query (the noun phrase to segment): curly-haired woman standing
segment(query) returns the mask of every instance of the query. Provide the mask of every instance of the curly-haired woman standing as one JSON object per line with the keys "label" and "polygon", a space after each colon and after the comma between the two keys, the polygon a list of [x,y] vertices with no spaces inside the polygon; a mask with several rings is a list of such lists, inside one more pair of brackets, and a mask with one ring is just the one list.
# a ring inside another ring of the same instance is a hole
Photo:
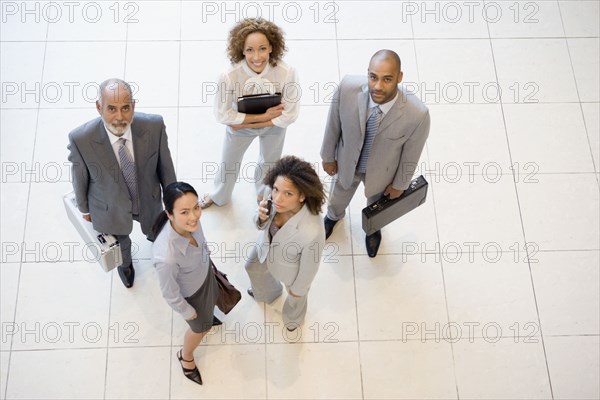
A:
{"label": "curly-haired woman standing", "polygon": [[[262,200],[264,188],[262,181],[269,166],[278,160],[282,152],[287,127],[298,118],[300,92],[296,71],[281,60],[286,50],[283,32],[274,23],[261,19],[248,18],[241,21],[229,33],[227,52],[232,65],[220,78],[215,103],[215,114],[218,121],[227,126],[222,155],[215,181],[215,187],[213,191],[204,195],[201,200],[202,209],[214,204],[221,206],[229,203],[239,172],[244,154],[254,139],[258,136],[260,144],[260,156],[255,170],[254,179],[258,201]],[[268,109],[262,114],[248,114],[237,111],[237,97],[255,94],[272,94],[282,92],[282,103]]]}
{"label": "curly-haired woman standing", "polygon": [[286,156],[279,160],[268,172],[263,182],[272,189],[271,198],[261,201],[255,217],[255,223],[260,232],[257,245],[253,247],[245,267],[253,286],[247,291],[255,300],[271,303],[282,294],[284,284],[288,295],[284,303],[282,311],[283,322],[288,330],[292,331],[302,324],[306,314],[308,293],[319,267],[325,243],[325,233],[320,214],[325,198],[324,188],[315,170],[309,163],[294,156]]}

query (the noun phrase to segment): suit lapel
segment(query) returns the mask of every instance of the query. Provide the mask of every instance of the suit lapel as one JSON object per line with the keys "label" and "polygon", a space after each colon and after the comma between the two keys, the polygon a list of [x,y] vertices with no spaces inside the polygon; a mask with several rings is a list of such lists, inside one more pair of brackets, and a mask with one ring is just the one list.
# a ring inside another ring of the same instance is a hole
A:
{"label": "suit lapel", "polygon": [[366,129],[367,111],[368,113],[369,96],[368,87],[366,84],[363,87],[362,91],[358,93],[357,98],[358,110],[359,118],[361,133],[361,138],[365,139],[364,138]]}
{"label": "suit lapel", "polygon": [[292,238],[299,232],[299,225],[306,216],[307,210],[308,210],[306,206],[303,206],[300,211],[286,222],[283,226],[277,233],[271,245],[273,246],[278,245],[282,243],[289,243]]}
{"label": "suit lapel", "polygon": [[108,135],[101,119],[100,119],[96,129],[91,143],[94,151],[104,166],[117,180],[122,180],[115,177],[121,171],[112,147],[107,135]]}
{"label": "suit lapel", "polygon": [[399,90],[398,93],[398,97],[392,108],[390,110],[384,117],[381,121],[378,131],[382,133],[385,129],[394,124],[394,122],[401,118],[404,112],[405,101],[403,99],[403,92]]}
{"label": "suit lapel", "polygon": [[147,151],[148,147],[147,140],[148,135],[145,134],[145,130],[137,125],[134,118],[131,128],[133,140],[134,155],[135,163],[137,168],[138,174],[138,183],[139,181],[139,171],[144,171],[145,164],[147,160]]}

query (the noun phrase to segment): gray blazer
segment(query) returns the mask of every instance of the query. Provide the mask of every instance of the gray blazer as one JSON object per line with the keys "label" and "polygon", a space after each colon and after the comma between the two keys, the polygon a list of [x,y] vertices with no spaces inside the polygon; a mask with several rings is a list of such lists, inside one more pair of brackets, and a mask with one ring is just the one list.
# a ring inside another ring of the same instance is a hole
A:
{"label": "gray blazer", "polygon": [[296,295],[303,296],[307,294],[320,265],[322,253],[325,245],[325,232],[321,216],[312,214],[304,204],[300,211],[287,221],[275,235],[269,244],[269,228],[275,216],[275,212],[271,211],[270,219],[259,225],[258,213],[255,217],[255,222],[260,231],[256,249],[258,258],[261,263],[266,263],[268,269],[274,277],[282,282]]}
{"label": "gray blazer", "polygon": [[[123,235],[131,233],[133,224],[132,205],[123,176],[101,118],[96,118],[73,130],[69,135],[69,159],[72,163],[72,182],[79,210],[83,213],[90,213],[94,229],[100,232]],[[139,219],[142,230],[146,235],[150,231],[156,217],[163,210],[162,203],[161,188],[175,181],[176,176],[168,144],[165,126],[161,116],[135,112],[131,127],[135,160],[138,178],[139,208]]]}
{"label": "gray blazer", "polygon": [[[429,134],[430,120],[428,108],[415,96],[398,87],[399,96],[393,107],[382,119],[369,156],[365,180],[365,196],[370,197],[382,192],[391,183],[395,189],[404,190],[408,187],[415,171],[426,140]],[[353,180],[364,141],[369,100],[369,95],[366,76],[345,76],[333,96],[320,155],[325,162],[337,161],[338,173],[338,183],[345,188],[349,188]]]}

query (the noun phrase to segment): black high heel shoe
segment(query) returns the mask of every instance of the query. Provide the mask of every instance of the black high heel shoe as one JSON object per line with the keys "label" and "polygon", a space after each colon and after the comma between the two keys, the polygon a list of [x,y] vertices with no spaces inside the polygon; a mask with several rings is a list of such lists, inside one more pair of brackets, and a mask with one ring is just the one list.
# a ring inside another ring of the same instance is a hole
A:
{"label": "black high heel shoe", "polygon": [[182,363],[183,362],[191,362],[195,361],[193,359],[189,361],[188,360],[184,360],[182,356],[182,350],[179,350],[177,354],[176,354],[179,361],[181,365],[184,375],[184,376],[198,384],[201,385],[203,384],[200,372],[196,366],[192,369],[185,368]]}

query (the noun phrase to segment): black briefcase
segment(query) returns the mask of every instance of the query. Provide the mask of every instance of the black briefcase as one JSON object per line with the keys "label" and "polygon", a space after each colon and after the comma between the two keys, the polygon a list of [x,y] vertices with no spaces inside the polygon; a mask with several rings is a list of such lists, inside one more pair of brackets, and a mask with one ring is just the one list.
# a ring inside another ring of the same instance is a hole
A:
{"label": "black briefcase", "polygon": [[424,203],[426,200],[428,183],[422,175],[412,180],[410,185],[399,198],[391,200],[386,196],[382,197],[362,210],[362,227],[366,234],[370,235],[379,230],[383,227]]}
{"label": "black briefcase", "polygon": [[270,94],[266,94],[248,95],[239,97],[237,102],[238,106],[238,112],[242,113],[251,114],[261,114],[265,113],[268,108],[275,106],[281,103],[282,95],[281,93]]}

